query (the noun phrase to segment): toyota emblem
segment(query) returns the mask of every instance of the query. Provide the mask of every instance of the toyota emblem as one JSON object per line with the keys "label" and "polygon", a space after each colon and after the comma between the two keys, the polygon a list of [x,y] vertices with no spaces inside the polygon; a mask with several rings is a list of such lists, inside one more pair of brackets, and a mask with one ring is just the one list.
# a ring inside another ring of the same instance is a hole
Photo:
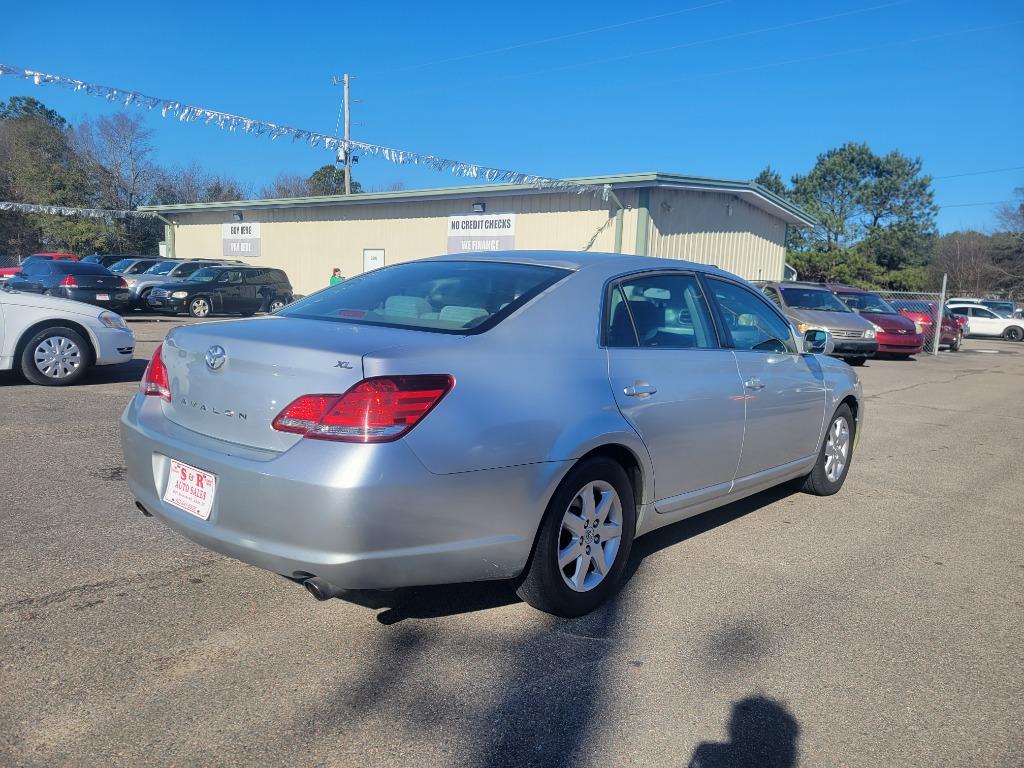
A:
{"label": "toyota emblem", "polygon": [[219,345],[212,345],[207,351],[205,357],[206,364],[210,370],[219,370],[226,363],[226,353],[223,347]]}

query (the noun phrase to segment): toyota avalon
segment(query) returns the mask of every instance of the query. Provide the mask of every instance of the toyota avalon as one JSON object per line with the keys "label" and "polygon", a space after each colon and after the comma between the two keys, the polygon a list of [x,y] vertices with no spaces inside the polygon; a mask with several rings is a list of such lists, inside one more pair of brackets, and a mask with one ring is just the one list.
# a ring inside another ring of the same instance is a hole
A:
{"label": "toyota avalon", "polygon": [[267,317],[175,327],[153,355],[140,389],[120,418],[129,483],[141,509],[206,547],[301,582],[319,600],[347,591],[509,578],[527,603],[558,616],[581,615],[604,601],[622,578],[634,537],[790,480],[816,495],[833,495],[846,480],[865,412],[860,382],[851,367],[831,357],[831,335],[817,328],[800,337],[775,305],[741,279],[708,265],[616,254],[510,252],[439,257],[385,267],[315,293]]}

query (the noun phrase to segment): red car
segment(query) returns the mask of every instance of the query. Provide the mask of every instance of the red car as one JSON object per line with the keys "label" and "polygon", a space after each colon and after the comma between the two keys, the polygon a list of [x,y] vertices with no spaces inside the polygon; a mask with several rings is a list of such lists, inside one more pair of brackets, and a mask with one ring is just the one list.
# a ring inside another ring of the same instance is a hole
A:
{"label": "red car", "polygon": [[19,266],[15,267],[0,268],[0,282],[4,281],[21,271],[23,265],[33,260],[59,260],[78,261],[79,257],[75,254],[63,252],[42,252],[33,254],[22,260]]}
{"label": "red car", "polygon": [[[889,302],[901,314],[914,321],[917,326],[921,328],[926,338],[926,344],[932,343],[934,322],[937,311],[937,304],[933,302],[902,299]],[[946,347],[953,352],[959,351],[965,332],[958,320],[947,308],[942,315],[939,344]]]}
{"label": "red car", "polygon": [[854,287],[838,284],[827,284],[828,288],[848,306],[876,326],[876,337],[878,344],[877,353],[907,358],[923,351],[925,340],[925,335],[912,320],[901,314],[878,294]]}

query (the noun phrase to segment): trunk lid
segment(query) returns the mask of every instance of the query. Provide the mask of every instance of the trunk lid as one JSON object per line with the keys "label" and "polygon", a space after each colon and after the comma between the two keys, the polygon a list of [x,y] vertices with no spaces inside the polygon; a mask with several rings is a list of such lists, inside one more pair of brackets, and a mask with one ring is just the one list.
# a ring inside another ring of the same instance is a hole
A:
{"label": "trunk lid", "polygon": [[[273,419],[297,397],[309,394],[341,394],[363,378],[363,356],[384,348],[409,344],[410,338],[436,335],[396,329],[297,318],[269,317],[258,319],[197,324],[176,329],[163,344],[163,359],[168,371],[172,400],[162,405],[166,418],[190,430],[229,442],[270,450],[285,451],[301,438],[294,434],[275,431],[272,426]],[[220,346],[224,360],[218,365],[216,350],[210,354],[214,367],[207,363],[207,353]]]}
{"label": "trunk lid", "polygon": [[120,276],[95,274],[73,274],[69,276],[74,278],[78,288],[95,289],[107,289],[114,290],[122,288],[121,280]]}

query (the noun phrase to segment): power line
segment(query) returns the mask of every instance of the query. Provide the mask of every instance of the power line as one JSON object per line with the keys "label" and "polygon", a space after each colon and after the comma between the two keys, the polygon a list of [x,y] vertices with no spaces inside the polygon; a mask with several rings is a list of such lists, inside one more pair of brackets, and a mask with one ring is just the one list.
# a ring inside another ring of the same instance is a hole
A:
{"label": "power line", "polygon": [[1012,200],[993,200],[986,203],[955,203],[945,206],[937,206],[940,208],[970,208],[974,206],[995,206],[1006,205],[1010,203],[1015,203],[1018,201]]}
{"label": "power line", "polygon": [[546,74],[599,64],[611,63],[633,58],[689,48],[772,32],[814,24],[890,8],[907,4],[916,0],[897,0],[888,3],[822,16],[808,18],[771,26],[668,46],[643,50],[600,59],[596,59],[555,67],[507,75],[498,79],[515,79]]}
{"label": "power line", "polygon": [[393,68],[369,75],[371,77],[403,72],[443,64],[456,62],[488,55],[497,54],[574,38],[625,27],[676,16],[725,4],[731,0],[715,0],[715,1],[672,11],[578,31],[514,44],[507,46],[485,50]]}
{"label": "power line", "polygon": [[955,174],[939,176],[934,176],[932,180],[939,180],[959,178],[973,176],[1008,172],[1020,170],[1024,170],[1024,165],[1004,168],[967,172]]}

